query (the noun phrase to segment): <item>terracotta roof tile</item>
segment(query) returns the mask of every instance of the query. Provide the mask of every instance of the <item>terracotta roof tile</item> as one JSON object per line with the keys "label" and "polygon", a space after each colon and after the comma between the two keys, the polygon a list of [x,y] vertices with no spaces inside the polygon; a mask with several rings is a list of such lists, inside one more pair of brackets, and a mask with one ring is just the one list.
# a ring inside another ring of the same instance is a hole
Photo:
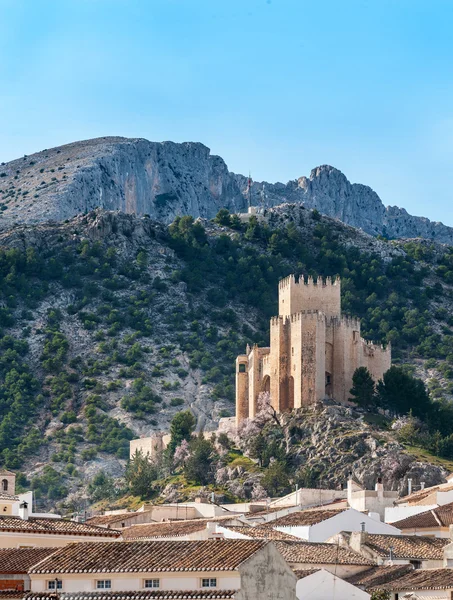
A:
{"label": "terracotta roof tile", "polygon": [[228,590],[197,590],[187,591],[177,590],[173,591],[169,590],[147,590],[145,591],[111,592],[81,592],[69,593],[61,592],[57,595],[54,593],[49,593],[29,592],[24,596],[24,600],[124,600],[227,600],[234,599],[236,591]]}
{"label": "terracotta roof tile", "polygon": [[266,542],[255,540],[204,540],[200,541],[147,541],[125,542],[89,542],[67,545],[30,571],[34,573],[88,573],[107,572],[111,573],[122,572],[150,572],[209,570],[234,570],[243,562],[264,546]]}
{"label": "terracotta roof tile", "polygon": [[12,495],[4,492],[0,492],[0,500],[6,500],[14,502],[18,502],[19,500],[19,496],[15,495]]}
{"label": "terracotta roof tile", "polygon": [[0,574],[23,574],[28,572],[30,568],[49,556],[57,550],[55,547],[51,548],[39,547],[41,548],[10,548],[0,549]]}
{"label": "terracotta roof tile", "polygon": [[178,520],[131,525],[131,526],[122,530],[122,536],[124,540],[163,538],[165,537],[172,538],[181,537],[207,529],[208,523],[217,523],[222,524],[230,521],[234,523],[238,522],[238,516],[222,516],[218,517],[205,519]]}
{"label": "terracotta roof tile", "polygon": [[207,527],[207,520],[191,520],[189,521],[182,521],[160,522],[137,525],[133,525],[121,531],[124,540],[144,539],[168,537],[180,537],[205,530]]}
{"label": "terracotta roof tile", "polygon": [[412,571],[413,567],[409,564],[404,565],[382,566],[376,566],[351,576],[345,579],[347,582],[367,590],[373,587],[377,588],[381,585],[392,581]]}
{"label": "terracotta roof tile", "polygon": [[284,558],[288,563],[307,564],[332,564],[355,565],[375,565],[374,561],[370,560],[351,550],[331,543],[314,543],[299,541],[274,541],[275,545]]}
{"label": "terracotta roof tile", "polygon": [[4,531],[25,532],[30,533],[72,535],[119,537],[120,532],[112,530],[110,531],[103,528],[93,526],[82,523],[55,518],[45,518],[31,517],[27,520],[24,520],[19,517],[11,516],[0,516],[0,532]]}
{"label": "terracotta roof tile", "polygon": [[322,522],[343,512],[348,509],[308,509],[310,510],[297,511],[281,517],[269,522],[265,525],[266,527],[285,526],[310,526]]}
{"label": "terracotta roof tile", "polygon": [[445,492],[453,490],[453,483],[446,482],[441,484],[425,488],[423,490],[419,490],[409,495],[402,497],[395,501],[395,504],[414,503],[419,502],[429,496],[433,493],[438,491]]}
{"label": "terracotta roof tile", "polygon": [[418,536],[400,535],[367,534],[366,546],[381,557],[389,557],[390,547],[393,547],[392,553],[396,560],[405,559],[413,559],[420,560],[424,559],[443,560],[443,548],[452,541],[450,539],[432,538]]}
{"label": "terracotta roof tile", "polygon": [[302,579],[319,571],[321,569],[292,569],[298,580]]}
{"label": "terracotta roof tile", "polygon": [[453,502],[436,508],[419,513],[393,523],[392,526],[402,529],[433,528],[444,527],[448,527],[453,524]]}
{"label": "terracotta roof tile", "polygon": [[279,531],[271,528],[259,526],[237,526],[223,525],[227,529],[233,531],[237,533],[241,533],[253,539],[278,540],[287,540],[300,541],[300,539],[295,536],[285,533]]}
{"label": "terracotta roof tile", "polygon": [[440,569],[417,569],[399,578],[388,583],[373,587],[381,589],[394,591],[403,590],[415,591],[418,590],[430,590],[453,589],[453,569],[449,568],[444,568]]}
{"label": "terracotta roof tile", "polygon": [[128,513],[112,515],[98,515],[87,519],[85,523],[89,525],[97,525],[95,526],[107,525],[129,519],[129,518],[137,516],[137,512],[130,512]]}

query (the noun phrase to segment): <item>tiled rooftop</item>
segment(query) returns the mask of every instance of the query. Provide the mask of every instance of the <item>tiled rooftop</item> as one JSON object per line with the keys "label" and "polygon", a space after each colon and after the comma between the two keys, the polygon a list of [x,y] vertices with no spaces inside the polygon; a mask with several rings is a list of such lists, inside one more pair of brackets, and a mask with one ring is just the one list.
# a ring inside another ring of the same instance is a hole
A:
{"label": "tiled rooftop", "polygon": [[71,544],[62,548],[31,571],[35,573],[110,573],[184,571],[213,570],[232,571],[264,546],[266,542],[255,540],[204,540],[202,541],[146,541],[124,542],[91,542]]}
{"label": "tiled rooftop", "polygon": [[86,520],[86,524],[91,525],[101,526],[105,526],[110,524],[119,522],[122,520],[126,520],[137,515],[137,512],[128,512],[128,513],[112,515],[100,515],[92,517]]}
{"label": "tiled rooftop", "polygon": [[297,511],[281,517],[267,523],[266,522],[266,527],[284,526],[308,526],[316,524],[335,516],[346,510],[347,509],[308,509],[310,510]]}
{"label": "tiled rooftop", "polygon": [[56,593],[45,593],[29,592],[24,596],[24,600],[54,600],[58,597],[58,600],[227,600],[234,599],[236,591],[228,590],[202,590],[190,591],[151,590],[147,591],[113,592],[88,592],[68,593],[60,592],[56,597]]}
{"label": "tiled rooftop", "polygon": [[300,539],[295,536],[285,533],[276,530],[269,527],[255,526],[236,526],[224,525],[225,528],[232,531],[237,533],[241,533],[253,539],[276,540],[287,540],[300,541]]}
{"label": "tiled rooftop", "polygon": [[54,518],[45,518],[31,517],[27,520],[24,520],[19,517],[11,516],[0,516],[0,532],[21,532],[45,534],[75,535],[88,536],[98,536],[119,537],[119,532],[113,530],[111,531],[83,523]]}
{"label": "tiled rooftop", "polygon": [[319,571],[321,569],[292,569],[298,580],[302,579]]}
{"label": "tiled rooftop", "polygon": [[375,586],[375,588],[394,591],[403,590],[415,591],[420,590],[432,590],[453,589],[453,569],[446,568],[440,569],[420,569],[414,570],[405,575],[390,582]]}
{"label": "tiled rooftop", "polygon": [[367,539],[365,543],[367,547],[381,557],[388,558],[390,553],[390,546],[394,547],[392,551],[394,559],[413,559],[420,560],[424,559],[443,560],[443,548],[452,541],[449,539],[431,538],[419,536],[396,535],[367,534]]}
{"label": "tiled rooftop", "polygon": [[8,501],[17,502],[19,501],[19,496],[15,495],[8,494],[8,493],[0,491],[0,500],[4,500]]}
{"label": "tiled rooftop", "polygon": [[399,529],[435,528],[442,527],[448,527],[453,524],[453,502],[436,508],[419,513],[398,521],[391,524]]}
{"label": "tiled rooftop", "polygon": [[309,564],[331,564],[354,565],[367,565],[371,566],[376,563],[351,550],[331,543],[312,543],[300,541],[274,541],[275,545],[288,563]]}
{"label": "tiled rooftop", "polygon": [[158,538],[162,538],[166,537],[170,538],[181,537],[203,530],[207,528],[208,523],[219,524],[231,522],[236,523],[239,515],[223,516],[212,518],[203,519],[203,518],[187,520],[179,520],[141,524],[133,525],[122,530],[122,536],[124,540],[133,540]]}
{"label": "tiled rooftop", "polygon": [[395,501],[395,504],[416,503],[421,501],[426,498],[433,493],[440,491],[445,492],[453,490],[453,483],[446,482],[441,484],[425,488],[423,490],[419,490],[409,495],[402,497]]}
{"label": "tiled rooftop", "polygon": [[376,566],[351,576],[345,579],[347,582],[367,590],[374,587],[376,588],[385,583],[391,582],[408,573],[414,570],[411,564],[404,564],[406,565],[380,566]]}
{"label": "tiled rooftop", "polygon": [[56,551],[56,548],[10,548],[0,549],[0,574],[22,574],[27,573],[29,569]]}
{"label": "tiled rooftop", "polygon": [[168,522],[160,522],[130,526],[122,531],[122,536],[124,540],[144,539],[168,537],[180,537],[201,531],[207,528],[208,520],[201,520],[174,521]]}

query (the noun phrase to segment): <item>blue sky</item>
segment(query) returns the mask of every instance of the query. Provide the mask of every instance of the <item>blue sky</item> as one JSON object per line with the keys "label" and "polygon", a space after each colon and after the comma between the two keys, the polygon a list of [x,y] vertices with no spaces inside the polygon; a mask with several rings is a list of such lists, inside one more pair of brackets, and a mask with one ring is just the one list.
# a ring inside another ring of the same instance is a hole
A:
{"label": "blue sky", "polygon": [[224,158],[232,171],[251,174],[255,180],[286,181],[307,174],[318,164],[332,164],[344,172],[351,181],[369,184],[386,204],[403,206],[410,212],[453,225],[453,68],[453,0],[77,0],[0,0],[0,162],[74,140],[107,135],[121,135],[156,140],[201,141]]}

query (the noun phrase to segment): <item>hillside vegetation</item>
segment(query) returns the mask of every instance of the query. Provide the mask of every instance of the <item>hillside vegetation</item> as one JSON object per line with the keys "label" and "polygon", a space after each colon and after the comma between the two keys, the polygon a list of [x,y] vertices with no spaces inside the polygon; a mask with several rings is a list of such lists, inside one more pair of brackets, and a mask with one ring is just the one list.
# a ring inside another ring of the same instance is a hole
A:
{"label": "hillside vegetation", "polygon": [[[0,455],[3,466],[22,470],[41,499],[59,500],[74,491],[73,498],[84,490],[89,479],[102,470],[112,477],[122,477],[130,438],[168,427],[176,411],[190,407],[200,426],[210,427],[222,416],[234,415],[234,359],[247,343],[268,344],[268,320],[277,310],[277,280],[291,273],[341,277],[343,311],[362,318],[362,336],[384,343],[391,342],[394,361],[426,381],[432,398],[441,405],[453,397],[453,248],[420,240],[398,241],[378,240],[301,206],[287,205],[269,210],[263,223],[252,217],[246,225],[222,210],[213,223],[182,217],[167,227],[142,217],[96,211],[61,224],[18,226],[2,234],[0,258],[1,327],[0,394],[2,421],[0,427]],[[438,441],[451,433],[439,423],[430,423],[429,437],[439,430],[437,446],[429,446],[446,457],[451,452]]]}

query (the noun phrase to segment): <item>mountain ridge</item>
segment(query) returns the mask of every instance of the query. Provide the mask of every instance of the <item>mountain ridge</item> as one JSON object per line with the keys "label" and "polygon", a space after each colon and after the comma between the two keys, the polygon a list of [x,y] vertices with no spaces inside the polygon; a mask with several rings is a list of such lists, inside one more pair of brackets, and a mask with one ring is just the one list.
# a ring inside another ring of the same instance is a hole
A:
{"label": "mountain ridge", "polygon": [[[146,214],[168,225],[176,216],[189,215],[194,217],[213,218],[220,208],[226,208],[232,212],[246,212],[248,203],[248,177],[230,172],[223,158],[211,154],[208,147],[198,142],[151,142],[143,138],[104,137],[75,142],[33,154],[2,164],[0,168],[0,225],[4,228],[16,223],[37,223],[49,221],[62,221],[97,208],[120,211],[142,215]],[[285,183],[252,182],[250,191],[251,203],[264,209],[286,203],[302,204],[373,235],[381,235],[391,238],[409,238],[420,237],[453,245],[453,227],[421,217],[410,215],[405,209],[394,206],[385,207],[377,193],[364,184],[351,183],[341,171],[328,165],[321,165],[311,170],[309,177],[303,176]]]}

